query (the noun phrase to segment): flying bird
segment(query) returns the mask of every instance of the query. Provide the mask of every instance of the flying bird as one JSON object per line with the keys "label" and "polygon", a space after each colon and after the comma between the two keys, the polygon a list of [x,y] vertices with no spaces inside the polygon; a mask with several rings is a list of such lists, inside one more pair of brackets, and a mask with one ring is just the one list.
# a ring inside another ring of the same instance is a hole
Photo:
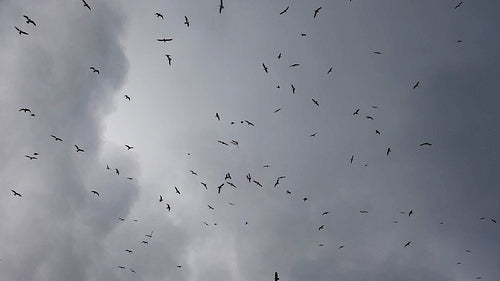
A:
{"label": "flying bird", "polygon": [[225,142],[220,140],[216,141],[224,145],[228,146],[229,145]]}
{"label": "flying bird", "polygon": [[190,173],[193,175],[198,175],[195,171],[191,170],[190,169]]}
{"label": "flying bird", "polygon": [[217,187],[218,191],[218,194],[222,193],[221,192],[221,188],[223,187],[224,183],[223,183]]}
{"label": "flying bird", "polygon": [[224,9],[223,0],[220,0],[219,9],[219,14],[221,14],[223,9]]}
{"label": "flying bird", "polygon": [[208,208],[212,210],[214,210],[214,208],[210,205],[208,205]]}
{"label": "flying bird", "polygon": [[317,106],[319,106],[319,102],[317,100],[313,99],[312,98],[313,103]]}
{"label": "flying bird", "polygon": [[27,113],[27,112],[31,113],[31,110],[28,108],[23,108],[19,109],[20,113],[22,110],[22,112]]}
{"label": "flying bird", "polygon": [[167,202],[166,207],[167,211],[171,212],[169,211],[171,211],[171,208],[169,204]]}
{"label": "flying bird", "polygon": [[123,266],[116,266],[121,269],[127,269]]}
{"label": "flying bird", "polygon": [[302,38],[303,37],[306,37],[308,35],[305,33],[301,33]]}
{"label": "flying bird", "polygon": [[344,245],[340,245],[338,249],[340,249],[344,248]]}
{"label": "flying bird", "polygon": [[317,229],[320,230],[324,229],[324,225],[322,225]]}
{"label": "flying bird", "polygon": [[254,183],[261,187],[263,187],[261,183],[255,180],[253,180]]}
{"label": "flying bird", "polygon": [[375,119],[371,116],[366,116],[367,119],[373,120]]}
{"label": "flying bird", "polygon": [[163,199],[162,195],[159,195],[159,202],[162,202],[163,200]]}
{"label": "flying bird", "polygon": [[322,213],[322,215],[326,215],[330,213],[329,211],[326,211]]}
{"label": "flying bird", "polygon": [[130,270],[132,273],[136,273],[136,271],[134,269],[130,268]]}
{"label": "flying bird", "polygon": [[142,240],[141,243],[144,244],[149,244],[148,241]]}
{"label": "flying bird", "polygon": [[243,121],[247,123],[247,125],[255,126],[253,123],[247,120],[245,120]]}
{"label": "flying bird", "polygon": [[218,120],[219,122],[220,120],[220,116],[216,111],[215,116]]}
{"label": "flying bird", "polygon": [[365,210],[361,210],[360,213],[361,213],[365,214],[369,212]]}
{"label": "flying bird", "polygon": [[26,15],[23,15],[24,18],[26,18],[26,23],[29,24],[31,23],[32,24],[35,26],[36,26],[36,23]]}
{"label": "flying bird", "polygon": [[319,12],[322,8],[323,7],[320,7],[315,10],[314,11],[314,17],[312,18],[315,18]]}
{"label": "flying bird", "polygon": [[126,146],[127,150],[130,150],[134,148],[135,147],[125,144],[125,148]]}
{"label": "flying bird", "polygon": [[185,20],[184,25],[185,23],[188,28],[190,25],[190,23],[187,17],[188,16],[184,16]]}
{"label": "flying bird", "polygon": [[91,8],[85,0],[82,0],[82,1],[84,5],[84,7],[87,7],[90,11],[91,9]]}
{"label": "flying bird", "polygon": [[305,197],[302,199],[304,202],[308,200],[308,199],[309,198]]}
{"label": "flying bird", "polygon": [[125,98],[126,99],[130,101],[131,101],[131,100],[130,96],[129,96],[125,94],[124,96]]}
{"label": "flying bird", "polygon": [[420,81],[418,81],[414,84],[413,89],[417,89],[415,88],[419,87]]}
{"label": "flying bird", "polygon": [[94,73],[100,74],[100,71],[94,67],[92,65],[90,68],[93,72]]}
{"label": "flying bird", "polygon": [[164,16],[160,13],[156,12],[158,13],[155,13],[156,17],[164,19]]}
{"label": "flying bird", "polygon": [[268,73],[268,69],[266,65],[263,63],[262,64],[262,65],[264,69],[265,72]]}
{"label": "flying bird", "polygon": [[249,172],[246,176],[246,178],[250,183],[251,181],[251,176]]}
{"label": "flying bird", "polygon": [[410,210],[408,214],[409,218],[413,213],[413,210]]}
{"label": "flying bird", "polygon": [[491,218],[491,220],[493,223],[497,223],[495,219]]}
{"label": "flying bird", "polygon": [[226,173],[224,180],[232,179],[230,173]]}
{"label": "flying bird", "polygon": [[292,84],[291,83],[292,94],[295,94],[295,90],[296,90],[295,86]]}
{"label": "flying bird", "polygon": [[[279,273],[275,272],[274,277],[274,281],[278,281],[279,279],[278,274]],[[287,8],[288,10],[288,7]]]}
{"label": "flying bird", "polygon": [[33,156],[25,155],[25,157],[30,159],[31,160],[39,159],[37,157]]}
{"label": "flying bird", "polygon": [[146,234],[145,236],[151,238],[152,238],[153,230],[150,234]]}
{"label": "flying bird", "polygon": [[350,161],[351,165],[353,163],[354,157],[352,154]]}
{"label": "flying bird", "polygon": [[133,251],[129,249],[125,249],[125,251],[129,253],[133,253]]}
{"label": "flying bird", "polygon": [[327,74],[330,74],[332,72],[333,68],[334,67],[330,67],[328,71],[327,70]]}
{"label": "flying bird", "polygon": [[359,114],[360,108],[356,109],[353,113],[353,115],[355,115]]}
{"label": "flying bird", "polygon": [[15,28],[19,33],[19,35],[30,35],[28,33],[20,29],[16,26],[14,26]]}
{"label": "flying bird", "polygon": [[11,188],[11,192],[13,192],[13,196],[17,196],[22,197],[22,195],[16,191],[12,189]]}
{"label": "flying bird", "polygon": [[427,142],[423,142],[425,143],[422,143],[418,146],[432,146],[432,144]]}
{"label": "flying bird", "polygon": [[78,152],[84,152],[84,150],[80,148],[76,145],[74,145],[77,150],[75,151]]}
{"label": "flying bird", "polygon": [[281,59],[282,55],[280,52],[277,57],[279,59]]}
{"label": "flying bird", "polygon": [[177,187],[174,186],[175,190],[177,194],[181,194]]}
{"label": "flying bird", "polygon": [[374,51],[374,53],[380,55],[382,53],[379,51]]}
{"label": "flying bird", "polygon": [[380,135],[381,134],[379,130],[376,129],[376,134]]}
{"label": "flying bird", "polygon": [[459,8],[463,3],[464,2],[459,2],[455,7],[455,9]]}
{"label": "flying bird", "polygon": [[115,171],[118,176],[120,174],[119,169],[115,168]]}
{"label": "flying bird", "polygon": [[412,241],[408,241],[404,246],[405,248],[409,246],[410,245]]}
{"label": "flying bird", "polygon": [[94,190],[93,190],[90,192],[96,195],[96,196],[100,196],[99,192],[98,192]]}
{"label": "flying bird", "polygon": [[293,64],[288,67],[296,67],[301,65],[297,63],[296,63]]}
{"label": "flying bird", "polygon": [[386,155],[389,155],[390,151],[391,153],[391,148],[389,147],[388,146],[386,153]]}
{"label": "flying bird", "polygon": [[279,109],[274,110],[274,113],[276,113],[280,111],[281,109],[282,108],[277,108]]}
{"label": "flying bird", "polygon": [[173,40],[172,38],[158,38],[157,41],[162,42],[169,42]]}
{"label": "flying bird", "polygon": [[311,133],[310,137],[315,137],[317,134],[317,132],[316,132],[312,134]]}
{"label": "flying bird", "polygon": [[288,11],[289,7],[289,6],[288,6],[278,14],[282,15],[284,14]]}
{"label": "flying bird", "polygon": [[206,188],[204,189],[208,190],[207,185],[206,183],[202,182],[200,183]]}

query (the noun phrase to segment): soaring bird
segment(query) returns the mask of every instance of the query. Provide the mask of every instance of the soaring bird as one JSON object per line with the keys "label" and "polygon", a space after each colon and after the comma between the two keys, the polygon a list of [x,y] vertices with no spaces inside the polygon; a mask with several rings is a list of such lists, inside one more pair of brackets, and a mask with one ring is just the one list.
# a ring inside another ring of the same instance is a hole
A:
{"label": "soaring bird", "polygon": [[351,165],[353,163],[354,157],[352,154],[350,161]]}
{"label": "soaring bird", "polygon": [[232,179],[230,173],[226,173],[224,180]]}
{"label": "soaring bird", "polygon": [[389,155],[390,151],[391,153],[391,148],[389,147],[388,146],[386,153],[386,155]]}
{"label": "soaring bird", "polygon": [[224,183],[223,183],[217,187],[218,191],[218,194],[222,193],[221,192],[222,186],[223,188]]}
{"label": "soaring bird", "polygon": [[247,125],[255,126],[253,123],[247,120],[245,120],[243,121],[247,123]]}
{"label": "soaring bird", "polygon": [[93,66],[91,66],[90,69],[95,73],[100,74],[100,71]]}
{"label": "soaring bird", "polygon": [[311,133],[310,137],[315,137],[317,134],[317,132],[316,132],[312,134]]}
{"label": "soaring bird", "polygon": [[249,182],[250,184],[251,180],[251,176],[249,172],[246,176],[246,178]]}
{"label": "soaring bird", "polygon": [[133,251],[129,249],[125,249],[125,251],[129,253],[133,253]]}
{"label": "soaring bird", "polygon": [[373,120],[375,119],[371,116],[366,116],[367,119]]}
{"label": "soaring bird", "polygon": [[188,28],[190,25],[190,23],[187,17],[188,16],[184,16],[185,20],[184,25],[185,23]]}
{"label": "soaring bird", "polygon": [[314,11],[314,17],[312,18],[315,18],[319,12],[322,8],[323,7],[320,7],[315,10]]}
{"label": "soaring bird", "polygon": [[179,190],[175,185],[174,188],[177,194],[181,194]]}
{"label": "soaring bird", "polygon": [[164,16],[160,13],[156,12],[158,13],[155,13],[156,17],[164,19]]}
{"label": "soaring bird", "polygon": [[255,180],[253,180],[254,183],[261,187],[263,187],[261,183]]}
{"label": "soaring bird", "polygon": [[210,205],[208,205],[208,208],[212,210],[214,210],[214,208]]}
{"label": "soaring bird", "polygon": [[379,130],[376,129],[376,134],[380,135],[381,134]]}
{"label": "soaring bird", "polygon": [[91,8],[85,0],[82,0],[82,1],[84,5],[84,7],[87,7],[90,11],[91,9]]}
{"label": "soaring bird", "polygon": [[313,103],[317,106],[319,106],[319,102],[317,100],[313,99],[312,98]]}
{"label": "soaring bird", "polygon": [[283,10],[278,14],[282,15],[288,11],[289,7],[288,5],[284,10]]}
{"label": "soaring bird", "polygon": [[173,40],[172,38],[158,38],[157,41],[162,42],[169,42]]}
{"label": "soaring bird", "polygon": [[379,51],[374,51],[374,53],[380,55],[382,53]]}
{"label": "soaring bird", "polygon": [[264,69],[265,72],[268,73],[268,69],[266,65],[263,63],[262,64],[262,65]]}
{"label": "soaring bird", "polygon": [[304,202],[308,200],[308,199],[309,198],[305,197],[302,199]]}
{"label": "soaring bird", "polygon": [[306,37],[308,35],[305,33],[301,33],[302,38],[303,37]]}
{"label": "soaring bird", "polygon": [[90,192],[96,195],[96,196],[100,196],[99,192],[98,192],[94,190],[93,190]]}
{"label": "soaring bird", "polygon": [[296,90],[295,86],[292,84],[291,83],[292,94],[295,94],[295,90]]}
{"label": "soaring bird", "polygon": [[228,144],[226,142],[219,140],[217,142],[222,144],[228,146]]}
{"label": "soaring bird", "polygon": [[191,170],[190,169],[190,173],[193,175],[198,175],[195,171]]}
{"label": "soaring bird", "polygon": [[274,110],[274,113],[276,113],[280,111],[281,109],[282,108],[277,108],[279,109]]}
{"label": "soaring bird", "polygon": [[162,195],[159,195],[159,202],[162,202],[163,200],[163,199]]}
{"label": "soaring bird", "polygon": [[425,143],[422,143],[418,146],[432,146],[432,144],[427,142],[423,142]]}
{"label": "soaring bird", "polygon": [[132,273],[136,273],[136,271],[134,269],[130,268],[129,268]]}
{"label": "soaring bird", "polygon": [[19,109],[20,113],[21,111],[26,113],[28,112],[31,113],[31,110],[28,108],[23,108]]}
{"label": "soaring bird", "polygon": [[329,211],[326,211],[322,213],[322,215],[326,215],[329,214]]}
{"label": "soaring bird", "polygon": [[25,155],[25,157],[30,159],[31,160],[39,159],[37,157],[33,156]]}
{"label": "soaring bird", "polygon": [[169,211],[171,211],[171,208],[169,204],[167,202],[166,207],[167,211],[171,212]]}
{"label": "soaring bird", "polygon": [[408,241],[404,246],[405,248],[409,246],[410,245],[412,241]]}
{"label": "soaring bird", "polygon": [[22,197],[22,195],[14,190],[12,189],[11,188],[11,192],[13,192],[13,196],[17,196]]}
{"label": "soaring bird", "polygon": [[128,151],[129,150],[130,150],[134,148],[134,147],[126,144],[125,145]]}
{"label": "soaring bird", "polygon": [[322,225],[317,229],[320,230],[324,229],[324,225]]}
{"label": "soaring bird", "polygon": [[282,55],[280,52],[277,57],[279,59],[281,59]]}
{"label": "soaring bird", "polygon": [[115,171],[118,176],[120,173],[119,169],[115,168]]}
{"label": "soaring bird", "polygon": [[220,117],[219,112],[218,114],[216,111],[215,116],[218,120],[219,121],[220,121]]}
{"label": "soaring bird", "polygon": [[207,185],[206,183],[202,182],[200,183],[206,188],[204,189],[208,190]]}
{"label": "soaring bird", "polygon": [[361,210],[360,213],[361,213],[365,214],[369,212],[365,210]]}
{"label": "soaring bird", "polygon": [[125,98],[126,99],[130,101],[131,101],[131,100],[130,96],[129,96],[125,94],[124,96]]}
{"label": "soaring bird", "polygon": [[77,150],[75,151],[78,152],[84,152],[84,150],[80,148],[76,145],[74,145]]}
{"label": "soaring bird", "polygon": [[234,188],[237,188],[234,183],[227,181],[226,183]]}
{"label": "soaring bird", "polygon": [[121,269],[126,269],[126,267],[122,266],[116,266]]}
{"label": "soaring bird", "polygon": [[142,240],[141,243],[144,244],[149,244],[148,241]]}
{"label": "soaring bird", "polygon": [[[279,279],[278,274],[279,273],[275,272],[274,277],[274,281],[278,281]],[[287,8],[288,10],[288,7]]]}
{"label": "soaring bird", "polygon": [[413,210],[410,210],[408,214],[409,218],[413,213]]}
{"label": "soaring bird", "polygon": [[288,67],[296,67],[301,65],[297,63],[296,63],[292,64]]}
{"label": "soaring bird", "polygon": [[464,2],[459,2],[455,7],[455,9],[459,8],[463,3]]}
{"label": "soaring bird", "polygon": [[345,247],[344,245],[340,245],[338,249],[341,249]]}
{"label": "soaring bird", "polygon": [[32,24],[35,26],[36,26],[36,23],[26,15],[23,15],[24,18],[26,18],[26,23],[29,24],[31,23]]}
{"label": "soaring bird", "polygon": [[236,145],[234,146],[240,147],[237,145],[239,145],[238,141],[232,140],[231,139],[231,144]]}
{"label": "soaring bird", "polygon": [[327,70],[327,74],[330,74],[332,72],[333,68],[334,67],[330,67],[328,71]]}
{"label": "soaring bird", "polygon": [[223,0],[220,0],[219,8],[219,12],[221,15],[223,8],[224,10]]}
{"label": "soaring bird", "polygon": [[415,89],[419,86],[420,82],[421,81],[418,81],[414,84],[413,89]]}
{"label": "soaring bird", "polygon": [[117,218],[121,221],[125,221],[125,219],[120,217],[121,218]]}
{"label": "soaring bird", "polygon": [[353,115],[355,115],[359,114],[360,108],[359,108],[354,111],[356,112],[353,112]]}
{"label": "soaring bird", "polygon": [[24,35],[22,34],[26,35],[30,35],[28,33],[20,29],[16,26],[14,26],[15,28],[19,33],[19,35]]}
{"label": "soaring bird", "polygon": [[491,220],[493,223],[497,223],[495,219],[491,218]]}
{"label": "soaring bird", "polygon": [[152,238],[153,230],[150,234],[146,234],[145,236],[151,238]]}

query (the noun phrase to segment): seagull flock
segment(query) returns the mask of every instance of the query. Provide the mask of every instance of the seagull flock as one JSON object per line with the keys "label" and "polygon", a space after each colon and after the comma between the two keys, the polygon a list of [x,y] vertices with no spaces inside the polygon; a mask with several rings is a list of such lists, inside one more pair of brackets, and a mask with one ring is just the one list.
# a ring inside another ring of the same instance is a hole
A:
{"label": "seagull flock", "polygon": [[[240,178],[249,185],[259,188],[270,188],[278,191],[283,181],[288,178],[284,175],[279,175],[274,182],[268,185],[257,178],[251,172],[241,175],[232,175],[228,172],[221,178],[221,182],[215,183],[209,183],[203,179],[199,181],[203,191],[208,192],[212,190],[219,196],[223,196],[228,188],[238,190],[242,184],[238,184]],[[27,36],[36,31],[37,24],[29,15],[22,15],[25,20],[25,26],[14,26],[15,31],[21,36]],[[368,108],[354,108],[352,112],[352,118],[358,118],[364,116],[364,120],[375,120],[378,107],[374,105]],[[167,202],[169,197],[159,193],[158,200],[153,204],[162,204],[167,212],[171,212],[173,208],[172,202]],[[417,80],[408,82],[409,92],[416,93],[420,87],[425,86],[425,82]],[[154,243],[153,230],[144,235],[145,239],[138,239],[139,243],[145,246]],[[261,62],[262,70],[266,75],[273,75],[272,67],[277,62]],[[215,122],[227,122],[231,125],[238,124],[235,120],[225,120],[223,112],[214,112]],[[216,143],[225,146],[239,147],[240,142],[236,140],[220,140]],[[416,247],[419,243],[409,239],[400,243],[403,249]],[[10,191],[15,199],[20,201],[23,196],[29,196],[29,194],[23,194],[13,187]],[[313,19],[321,17],[324,10],[320,6],[310,12]],[[113,266],[119,270],[127,270],[132,274],[141,274],[134,269],[120,264]],[[63,136],[47,133],[47,137],[52,138],[54,142],[64,144]],[[32,109],[23,106],[18,111],[31,117],[36,117]],[[98,190],[90,189],[89,194],[97,200],[107,194],[103,194]],[[431,149],[433,143],[423,139],[418,145],[422,149]],[[75,154],[85,154],[85,149],[79,144],[73,144]],[[40,156],[38,152],[23,155],[28,159],[40,161]],[[408,215],[408,220],[418,213],[412,209],[408,211],[400,211],[400,215]],[[204,173],[192,169],[187,171],[191,176],[201,178]],[[101,75],[101,70],[96,66],[87,67],[93,75]],[[94,12],[90,1],[81,0],[83,5],[89,12]],[[392,153],[399,153],[393,150],[387,144],[384,153],[386,157],[391,157]],[[340,243],[334,247],[339,251],[346,251],[350,245]],[[203,207],[210,212],[215,210],[218,206],[209,202]],[[251,127],[256,126],[253,121],[239,119],[239,123]],[[183,194],[180,187],[172,186],[172,192],[179,197]],[[170,54],[165,54],[167,64],[172,67],[174,55]],[[105,168],[120,177],[120,172],[119,168],[107,166]],[[290,6],[286,6],[275,15],[284,16],[289,12]],[[162,43],[172,42],[174,38],[163,37],[154,39]],[[159,20],[166,19],[163,12],[157,12],[151,15]],[[222,14],[225,7],[223,1],[219,0],[217,13]],[[353,154],[345,161],[351,165],[356,163],[357,157]],[[317,226],[317,231],[328,231],[328,225],[322,223]],[[189,16],[184,16],[184,24],[188,29],[192,25]],[[320,108],[320,102],[315,98],[311,98],[313,108]],[[293,83],[290,86],[290,93],[295,94],[299,91]],[[135,147],[129,144],[123,144],[126,151],[135,150]],[[495,218],[479,217],[480,221],[487,220],[496,224]],[[373,128],[373,133],[378,136],[384,132],[379,128]],[[330,215],[332,211],[326,210],[319,213],[319,217]],[[359,210],[359,214],[367,216],[372,210]],[[330,76],[334,70],[333,66],[323,72]],[[126,93],[123,98],[128,102],[132,102],[132,97]],[[300,68],[300,63],[289,64],[289,68]],[[123,250],[128,254],[134,254],[133,248],[128,248]],[[463,1],[455,4],[454,9],[462,8]],[[291,190],[287,189],[283,192],[288,196],[293,195]],[[280,280],[277,270],[274,274],[274,281]],[[382,57],[382,51],[376,50],[372,53]],[[309,198],[300,196],[301,200],[307,204]],[[282,60],[282,53],[278,53],[276,61]],[[317,243],[317,247],[326,247],[326,243]],[[282,110],[281,106],[272,112],[276,114]],[[318,131],[308,135],[311,137],[317,137]],[[176,265],[176,269],[181,269],[183,265]],[[206,221],[202,221],[203,225],[210,226]],[[465,253],[471,253],[470,249],[465,249]],[[306,33],[301,33],[300,37],[305,37]],[[271,168],[267,163],[263,168]],[[119,217],[119,222],[127,219]],[[397,224],[400,220],[394,220],[393,223]],[[243,225],[248,225],[249,221],[245,221]],[[134,177],[127,176],[128,181]],[[228,204],[234,207],[233,201]],[[463,264],[459,260],[456,264]],[[475,278],[482,279],[482,275]]]}

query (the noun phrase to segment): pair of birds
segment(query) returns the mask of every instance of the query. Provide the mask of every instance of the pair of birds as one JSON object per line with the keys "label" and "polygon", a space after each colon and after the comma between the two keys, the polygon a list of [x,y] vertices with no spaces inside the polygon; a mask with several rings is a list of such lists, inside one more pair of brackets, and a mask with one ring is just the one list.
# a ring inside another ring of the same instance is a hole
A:
{"label": "pair of birds", "polygon": [[[316,9],[315,8],[313,18],[317,18],[316,17],[321,9],[323,8],[321,7],[320,7]],[[278,14],[282,15],[284,14],[288,11],[289,7],[288,5],[287,7]]]}

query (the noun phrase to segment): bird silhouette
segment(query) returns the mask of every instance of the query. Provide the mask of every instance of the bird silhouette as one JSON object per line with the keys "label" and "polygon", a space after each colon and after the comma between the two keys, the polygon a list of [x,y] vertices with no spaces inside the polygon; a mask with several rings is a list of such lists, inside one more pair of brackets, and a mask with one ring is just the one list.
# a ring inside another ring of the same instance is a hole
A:
{"label": "bird silhouette", "polygon": [[295,94],[296,89],[294,85],[292,84],[291,83],[292,94]]}
{"label": "bird silhouette", "polygon": [[374,53],[380,55],[382,53],[379,51],[374,51]]}
{"label": "bird silhouette", "polygon": [[202,182],[200,183],[206,188],[204,189],[208,190],[207,185],[206,183]]}
{"label": "bird silhouette", "polygon": [[96,196],[100,196],[99,192],[95,191],[97,190],[93,190],[90,192],[96,195]]}
{"label": "bird silhouette", "polygon": [[125,148],[126,146],[127,150],[130,150],[134,148],[135,147],[125,144]]}
{"label": "bird silhouette", "polygon": [[174,188],[177,194],[181,194],[179,190],[175,185]]}
{"label": "bird silhouette", "polygon": [[246,176],[246,178],[249,182],[250,184],[251,180],[251,176],[249,172]]}
{"label": "bird silhouette", "polygon": [[21,112],[21,111],[25,113],[29,113],[27,112],[31,113],[31,110],[28,108],[23,108],[19,109],[19,112]]}
{"label": "bird silhouette", "polygon": [[11,192],[13,192],[13,196],[17,196],[22,197],[22,195],[16,191],[12,189],[11,188]]}
{"label": "bird silhouette", "polygon": [[227,181],[226,183],[234,188],[237,188],[234,183]]}
{"label": "bird silhouette", "polygon": [[28,33],[20,29],[16,26],[14,26],[15,28],[19,33],[19,35],[30,35]]}
{"label": "bird silhouette", "polygon": [[75,151],[78,152],[84,152],[84,150],[80,148],[76,145],[74,145],[77,150]]}
{"label": "bird silhouette", "polygon": [[288,67],[296,67],[300,66],[300,64],[296,63],[292,64]]}
{"label": "bird silhouette", "polygon": [[274,113],[276,113],[280,111],[281,109],[282,108],[277,108],[279,109],[274,110]]}
{"label": "bird silhouette", "polygon": [[341,249],[345,247],[344,245],[340,245],[338,249]]}
{"label": "bird silhouette", "polygon": [[212,210],[214,210],[214,208],[210,205],[208,205],[208,208]]}
{"label": "bird silhouette", "polygon": [[26,15],[23,15],[24,18],[26,18],[26,24],[30,24],[30,23],[34,25],[35,27],[36,25],[36,23]]}
{"label": "bird silhouette", "polygon": [[356,109],[353,113],[353,115],[355,115],[359,114],[360,108]]}
{"label": "bird silhouette", "polygon": [[379,130],[376,129],[376,134],[380,135],[381,134]]}
{"label": "bird silhouette", "polygon": [[[275,272],[274,277],[274,281],[278,281],[279,279],[278,274],[279,273]],[[287,8],[288,10],[288,7]]]}
{"label": "bird silhouette", "polygon": [[224,9],[223,0],[220,0],[219,9],[219,14],[221,14],[223,9]]}
{"label": "bird silhouette", "polygon": [[265,72],[268,73],[268,69],[266,65],[263,63],[262,64],[262,65],[264,69]]}
{"label": "bird silhouette", "polygon": [[289,6],[288,6],[278,14],[282,15],[284,14],[288,11],[289,7]]}
{"label": "bird silhouette", "polygon": [[391,151],[391,149],[392,148],[388,147],[386,153],[387,157]]}
{"label": "bird silhouette", "polygon": [[162,202],[163,200],[163,199],[162,195],[159,195],[159,202]]}
{"label": "bird silhouette", "polygon": [[324,229],[324,225],[322,225],[317,229],[320,230]]}
{"label": "bird silhouette", "polygon": [[190,169],[190,173],[193,175],[198,175],[195,171],[191,170]]}
{"label": "bird silhouette", "polygon": [[216,111],[215,116],[218,120],[219,121],[220,121],[220,117],[219,112],[218,114]]}
{"label": "bird silhouette", "polygon": [[216,141],[222,144],[227,146],[228,144],[225,142],[220,140]]}
{"label": "bird silhouette", "polygon": [[144,244],[149,244],[149,242],[144,240],[142,240],[141,243]]}
{"label": "bird silhouette", "polygon": [[224,183],[223,183],[217,187],[218,191],[218,194],[222,193],[221,192],[222,186],[223,188]]}
{"label": "bird silhouette", "polygon": [[169,42],[173,40],[172,38],[158,38],[157,41],[162,42]]}
{"label": "bird silhouette", "polygon": [[163,19],[164,19],[164,16],[160,13],[157,12],[155,13],[156,17]]}
{"label": "bird silhouette", "polygon": [[185,20],[184,24],[188,27],[190,26],[190,23],[187,17],[188,16],[184,16]]}
{"label": "bird silhouette", "polygon": [[90,68],[93,72],[94,73],[100,74],[100,71],[94,67],[92,65]]}
{"label": "bird silhouette", "polygon": [[367,119],[373,120],[375,119],[371,116],[366,116]]}
{"label": "bird silhouette", "polygon": [[224,180],[232,179],[231,178],[231,177],[230,173],[226,173]]}
{"label": "bird silhouette", "polygon": [[131,101],[131,100],[130,96],[129,96],[125,94],[124,96],[125,98],[126,99],[130,101]]}
{"label": "bird silhouette", "polygon": [[133,253],[133,251],[129,249],[125,249],[125,252],[132,253]]}
{"label": "bird silhouette", "polygon": [[413,213],[413,210],[410,210],[408,214],[409,218]]}
{"label": "bird silhouette", "polygon": [[316,18],[317,15],[322,8],[323,7],[321,7],[317,8],[315,11],[314,9],[314,14],[313,18]]}
{"label": "bird silhouette", "polygon": [[360,213],[365,214],[369,212],[365,210],[361,210]]}
{"label": "bird silhouette", "polygon": [[82,1],[84,5],[84,7],[89,8],[87,9],[91,10],[91,8],[85,0],[82,0]]}
{"label": "bird silhouette", "polygon": [[329,211],[326,211],[322,213],[322,215],[326,215],[330,213]]}
{"label": "bird silhouette", "polygon": [[121,269],[126,269],[126,267],[122,266],[116,266]]}
{"label": "bird silhouette", "polygon": [[423,142],[425,143],[422,143],[418,146],[432,146],[432,144],[427,142]]}
{"label": "bird silhouette", "polygon": [[167,211],[171,212],[169,211],[171,211],[171,208],[169,204],[167,202],[166,207]]}
{"label": "bird silhouette", "polygon": [[455,7],[455,9],[459,8],[463,3],[464,2],[459,2]]}
{"label": "bird silhouette", "polygon": [[39,159],[37,157],[33,156],[25,155],[25,157],[31,160],[34,160]]}
{"label": "bird silhouette", "polygon": [[311,133],[310,137],[315,137],[317,134],[317,132],[316,132],[312,134]]}
{"label": "bird silhouette", "polygon": [[312,98],[313,103],[317,106],[319,107],[319,102],[317,100],[313,99]]}
{"label": "bird silhouette", "polygon": [[129,268],[132,273],[136,273],[136,271],[134,269],[130,268]]}
{"label": "bird silhouette", "polygon": [[119,169],[115,168],[115,172],[118,176],[120,173]]}
{"label": "bird silhouette", "polygon": [[413,241],[408,241],[405,245],[404,243],[404,248],[408,247],[411,243]]}
{"label": "bird silhouette", "polygon": [[327,70],[327,74],[330,74],[332,72],[333,68],[334,67],[330,67],[328,71]]}
{"label": "bird silhouette", "polygon": [[151,238],[152,238],[153,230],[150,234],[146,234],[145,236]]}
{"label": "bird silhouette", "polygon": [[418,81],[414,84],[413,89],[416,89],[418,86],[419,88],[420,82],[421,81]]}

